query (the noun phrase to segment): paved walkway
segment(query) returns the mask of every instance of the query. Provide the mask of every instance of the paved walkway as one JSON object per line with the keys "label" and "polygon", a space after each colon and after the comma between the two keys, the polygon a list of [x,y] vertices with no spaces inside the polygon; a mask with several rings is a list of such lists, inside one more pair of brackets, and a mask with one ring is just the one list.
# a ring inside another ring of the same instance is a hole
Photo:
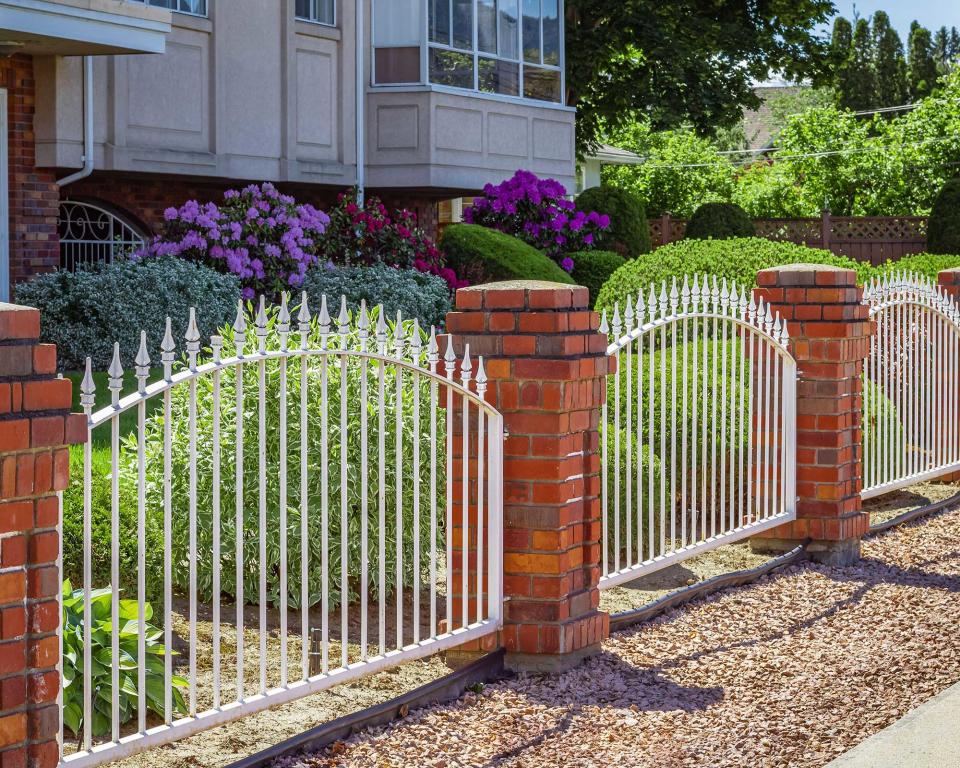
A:
{"label": "paved walkway", "polygon": [[910,712],[903,718],[830,763],[826,768],[947,768],[960,765],[960,682]]}

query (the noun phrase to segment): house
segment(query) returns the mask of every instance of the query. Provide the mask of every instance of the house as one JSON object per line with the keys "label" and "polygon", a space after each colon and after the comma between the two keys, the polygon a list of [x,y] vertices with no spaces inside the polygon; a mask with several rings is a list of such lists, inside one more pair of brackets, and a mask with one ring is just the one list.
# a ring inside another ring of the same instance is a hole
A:
{"label": "house", "polygon": [[12,286],[36,273],[111,258],[158,230],[164,209],[190,198],[215,199],[227,188],[268,179],[305,202],[328,206],[343,189],[358,184],[390,205],[414,209],[427,229],[436,228],[438,202],[471,194],[523,167],[574,186],[574,110],[564,105],[563,0],[257,0],[0,0],[0,120],[6,125],[0,145],[0,218],[0,301],[10,296]]}

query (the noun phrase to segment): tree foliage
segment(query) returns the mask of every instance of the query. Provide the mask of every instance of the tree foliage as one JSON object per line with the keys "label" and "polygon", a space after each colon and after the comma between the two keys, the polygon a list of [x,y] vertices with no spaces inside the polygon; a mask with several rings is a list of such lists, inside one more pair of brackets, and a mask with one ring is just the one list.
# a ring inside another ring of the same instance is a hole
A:
{"label": "tree foliage", "polygon": [[914,21],[912,26],[908,44],[907,77],[911,100],[918,100],[930,95],[936,83],[938,74],[937,63],[934,57],[934,49],[930,31]]}
{"label": "tree foliage", "polygon": [[893,106],[905,104],[907,100],[906,66],[902,42],[898,34],[891,26],[889,16],[883,11],[878,11],[873,15],[872,27],[873,43],[875,54],[876,94],[877,102],[876,106]]}
{"label": "tree foliage", "polygon": [[568,104],[578,107],[577,139],[581,152],[596,146],[604,129],[616,131],[643,114],[656,130],[688,124],[699,134],[710,134],[718,127],[738,123],[744,106],[760,106],[752,84],[768,79],[775,71],[790,79],[821,76],[827,57],[827,44],[816,35],[817,27],[827,21],[833,10],[832,0],[768,0],[760,4],[741,0],[715,0],[709,4],[694,0],[567,0],[566,27]]}

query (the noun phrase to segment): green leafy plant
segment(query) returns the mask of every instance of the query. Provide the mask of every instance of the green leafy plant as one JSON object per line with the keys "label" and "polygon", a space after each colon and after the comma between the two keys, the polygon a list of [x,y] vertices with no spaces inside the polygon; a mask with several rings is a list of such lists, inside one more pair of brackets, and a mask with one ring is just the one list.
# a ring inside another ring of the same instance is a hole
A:
{"label": "green leafy plant", "polygon": [[456,224],[447,227],[441,240],[441,249],[445,255],[448,263],[458,274],[474,284],[504,280],[528,279],[573,284],[574,280],[550,258],[525,242],[504,233],[475,224]]}
{"label": "green leafy plant", "polygon": [[941,254],[953,254],[960,253],[960,178],[954,178],[947,182],[940,191],[933,205],[928,224],[928,241],[927,246],[930,253]]}
{"label": "green leafy plant", "polygon": [[603,285],[615,271],[625,264],[626,260],[617,253],[609,251],[590,251],[572,254],[575,265],[572,274],[573,279],[577,284],[585,286],[589,289],[591,304],[595,301],[600,290]]}
{"label": "green leafy plant", "polygon": [[[603,185],[583,191],[577,198],[577,205],[584,210],[592,210],[608,216],[610,220],[610,226],[596,234],[593,244],[596,248],[617,252],[620,256],[629,257],[649,252],[651,247],[650,232],[643,203],[634,192],[611,185]],[[580,254],[573,254],[574,273]]]}
{"label": "green leafy plant", "polygon": [[728,239],[755,236],[756,232],[755,226],[744,210],[734,203],[705,203],[696,210],[686,226],[685,239]]}
{"label": "green leafy plant", "polygon": [[[112,666],[116,660],[119,665],[119,707],[121,724],[128,722],[137,711],[138,695],[138,671],[141,663],[145,663],[146,699],[148,710],[164,716],[164,657],[173,651],[166,649],[160,641],[162,631],[150,623],[154,612],[149,603],[145,604],[144,616],[140,616],[138,603],[134,600],[119,600],[119,616],[112,616],[112,590],[108,586],[91,592],[91,646],[88,657],[91,665],[92,699],[92,735],[100,736],[110,732],[114,692],[112,686]],[[83,682],[84,674],[84,589],[74,590],[68,579],[63,584],[63,657],[63,723],[77,737],[83,728],[84,702]],[[189,684],[184,678],[173,675],[171,681],[172,709],[174,714],[186,715],[188,710],[182,693]],[[112,659],[113,632],[119,632],[119,660]],[[140,631],[145,635],[145,659],[138,659]]]}
{"label": "green leafy plant", "polygon": [[888,261],[874,269],[874,275],[881,276],[889,273],[900,272],[916,273],[936,283],[939,271],[960,267],[960,254],[944,254],[920,253],[905,256],[895,261]]}

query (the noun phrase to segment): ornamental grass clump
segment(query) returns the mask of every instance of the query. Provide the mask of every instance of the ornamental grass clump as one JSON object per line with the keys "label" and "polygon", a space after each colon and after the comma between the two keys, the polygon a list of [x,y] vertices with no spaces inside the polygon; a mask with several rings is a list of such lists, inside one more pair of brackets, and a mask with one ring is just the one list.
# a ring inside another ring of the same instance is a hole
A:
{"label": "ornamental grass clump", "polygon": [[574,262],[569,253],[591,249],[600,233],[610,226],[610,218],[603,214],[578,210],[575,203],[568,199],[565,187],[554,179],[541,179],[529,171],[518,170],[512,178],[496,186],[489,184],[484,187],[483,196],[474,199],[472,205],[464,210],[464,221],[495,229],[523,240],[553,258],[568,273],[573,270]]}
{"label": "ornamental grass clump", "polygon": [[230,189],[225,192],[221,203],[188,201],[178,208],[170,207],[164,211],[164,232],[135,254],[135,258],[170,255],[193,260],[240,278],[244,299],[264,294],[273,296],[288,288],[302,285],[308,269],[319,262],[318,249],[330,217],[308,204],[298,204],[293,197],[280,193],[269,181],[261,185],[250,185],[240,190]]}

